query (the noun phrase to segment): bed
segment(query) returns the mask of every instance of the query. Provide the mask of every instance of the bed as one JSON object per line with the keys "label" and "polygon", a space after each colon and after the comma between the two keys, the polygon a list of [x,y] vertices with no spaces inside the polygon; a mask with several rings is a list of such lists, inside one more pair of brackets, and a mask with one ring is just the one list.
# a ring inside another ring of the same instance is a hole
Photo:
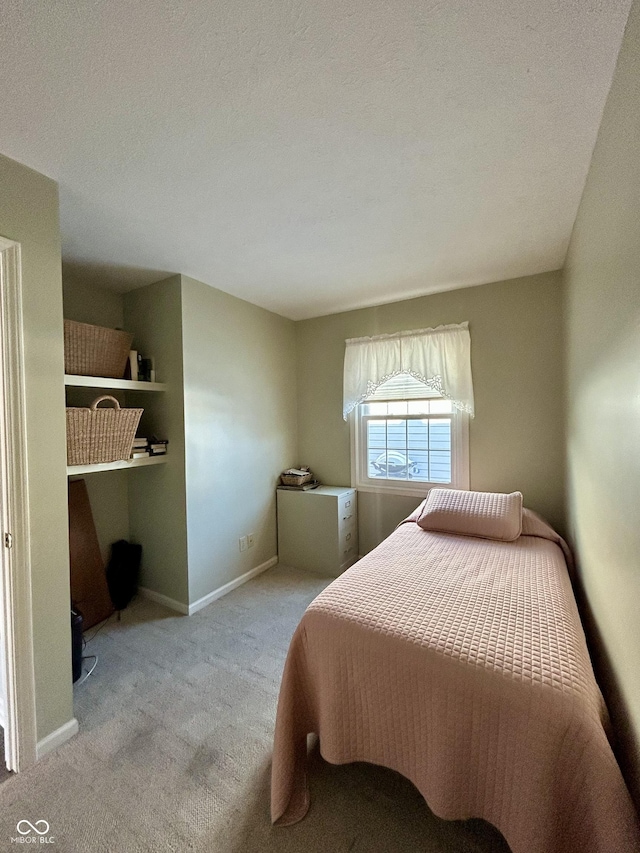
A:
{"label": "bed", "polygon": [[292,639],[280,690],[272,767],[272,821],[283,826],[302,819],[310,806],[306,776],[307,734],[317,733],[322,756],[330,763],[370,762],[396,770],[413,782],[435,814],[446,819],[484,818],[500,830],[514,853],[618,853],[640,851],[640,835],[636,814],[609,742],[609,723],[605,704],[595,680],[568,573],[566,547],[558,535],[536,514],[522,509],[522,533],[513,542],[423,530],[418,523],[423,504],[387,540],[331,584],[308,607]]}

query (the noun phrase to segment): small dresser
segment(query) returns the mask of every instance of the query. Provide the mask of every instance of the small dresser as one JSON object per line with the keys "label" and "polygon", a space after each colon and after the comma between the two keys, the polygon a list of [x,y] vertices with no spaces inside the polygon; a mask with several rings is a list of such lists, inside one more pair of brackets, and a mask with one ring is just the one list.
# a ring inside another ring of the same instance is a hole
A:
{"label": "small dresser", "polygon": [[345,487],[321,486],[316,489],[305,491],[294,491],[278,489],[277,496],[279,562],[303,570],[336,577],[354,563],[358,556],[357,494],[355,489]]}

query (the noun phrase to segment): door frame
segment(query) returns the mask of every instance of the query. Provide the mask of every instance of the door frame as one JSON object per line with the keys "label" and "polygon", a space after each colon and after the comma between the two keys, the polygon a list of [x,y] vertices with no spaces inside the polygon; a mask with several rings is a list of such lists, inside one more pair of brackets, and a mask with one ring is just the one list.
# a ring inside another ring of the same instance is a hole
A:
{"label": "door frame", "polygon": [[20,243],[0,236],[0,499],[0,546],[2,553],[0,577],[4,642],[0,654],[4,655],[6,704],[5,757],[8,769],[18,772],[35,763],[37,749],[30,540],[30,521],[29,514],[23,314]]}

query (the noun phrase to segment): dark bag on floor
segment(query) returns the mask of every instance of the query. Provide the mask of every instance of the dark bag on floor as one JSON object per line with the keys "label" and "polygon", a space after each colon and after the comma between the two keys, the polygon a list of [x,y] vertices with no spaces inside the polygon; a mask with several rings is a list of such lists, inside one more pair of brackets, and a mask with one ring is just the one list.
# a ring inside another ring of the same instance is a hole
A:
{"label": "dark bag on floor", "polygon": [[142,552],[142,546],[137,544],[131,544],[125,540],[119,540],[111,545],[111,557],[106,570],[107,582],[111,599],[115,608],[120,611],[125,608],[137,592]]}
{"label": "dark bag on floor", "polygon": [[72,607],[71,612],[72,651],[72,677],[73,683],[79,680],[82,674],[83,633],[83,616],[78,610]]}

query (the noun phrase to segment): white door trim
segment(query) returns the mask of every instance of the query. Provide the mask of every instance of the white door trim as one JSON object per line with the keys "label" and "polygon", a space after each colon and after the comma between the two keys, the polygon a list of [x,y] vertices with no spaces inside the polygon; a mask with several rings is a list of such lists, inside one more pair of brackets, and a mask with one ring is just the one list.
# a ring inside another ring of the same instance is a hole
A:
{"label": "white door trim", "polygon": [[5,756],[9,770],[20,771],[36,762],[36,723],[32,615],[32,604],[27,459],[21,265],[20,244],[0,236],[0,379],[2,383],[0,403],[0,449],[1,515],[0,546],[3,550],[1,575],[4,628],[4,656],[6,667],[6,711]]}

